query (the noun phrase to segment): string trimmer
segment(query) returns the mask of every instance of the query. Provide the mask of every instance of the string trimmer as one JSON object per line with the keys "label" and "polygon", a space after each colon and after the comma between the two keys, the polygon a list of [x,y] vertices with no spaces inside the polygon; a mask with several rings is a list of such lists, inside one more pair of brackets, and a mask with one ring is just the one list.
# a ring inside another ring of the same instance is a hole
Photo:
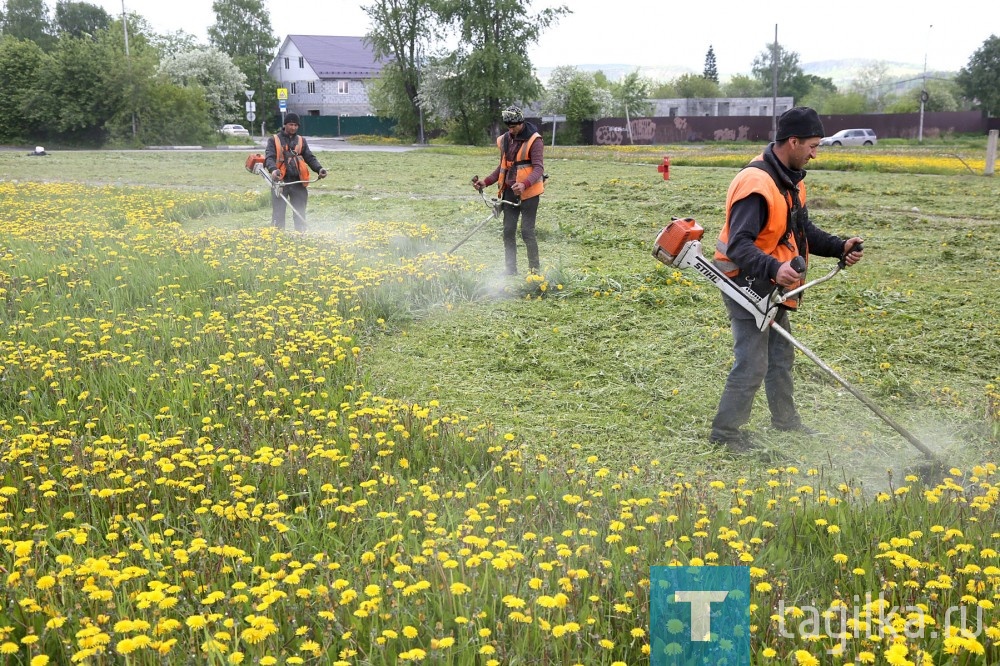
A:
{"label": "string trimmer", "polygon": [[269,185],[274,195],[283,199],[296,217],[305,225],[306,221],[301,214],[297,211],[288,198],[282,193],[282,188],[289,185],[307,183],[310,181],[304,180],[286,182],[274,180],[271,175],[264,167],[265,157],[259,153],[248,156],[245,166],[249,172],[259,174]]}
{"label": "string trimmer", "polygon": [[[484,202],[491,210],[490,215],[474,228],[463,238],[450,249],[446,252],[450,254],[453,253],[462,245],[466,242],[479,230],[492,220],[500,217],[500,213],[504,205],[515,208],[520,206],[520,201],[512,201],[496,198],[497,197],[488,198],[481,188],[479,192]],[[472,181],[474,184],[479,182],[478,176],[473,176]]]}
{"label": "string trimmer", "polygon": [[[942,467],[943,463],[928,447],[879,408],[873,401],[850,384],[781,326],[774,322],[780,304],[812,287],[827,281],[847,266],[843,257],[827,275],[790,290],[776,289],[768,296],[762,296],[740,286],[701,254],[701,241],[705,230],[692,218],[675,219],[658,234],[654,245],[653,256],[664,264],[677,268],[693,268],[753,316],[759,330],[764,331],[769,327],[777,332],[853,395],[931,461]],[[806,267],[802,257],[796,257],[790,265],[803,275]],[[860,244],[851,249],[861,250]]]}

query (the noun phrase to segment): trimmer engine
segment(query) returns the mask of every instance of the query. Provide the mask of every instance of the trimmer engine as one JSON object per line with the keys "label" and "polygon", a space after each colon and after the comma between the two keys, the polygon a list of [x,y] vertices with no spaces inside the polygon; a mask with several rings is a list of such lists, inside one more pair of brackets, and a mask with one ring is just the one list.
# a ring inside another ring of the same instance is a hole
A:
{"label": "trimmer engine", "polygon": [[668,265],[675,266],[674,262],[683,251],[686,244],[692,241],[700,241],[704,234],[704,229],[692,218],[675,219],[659,233],[655,241],[653,256],[663,263]]}
{"label": "trimmer engine", "polygon": [[761,332],[769,326],[777,314],[777,303],[737,284],[711,262],[705,259],[701,252],[701,241],[705,230],[692,218],[675,218],[669,225],[661,230],[656,239],[652,253],[655,258],[665,264],[677,268],[693,268],[754,316],[756,324]]}

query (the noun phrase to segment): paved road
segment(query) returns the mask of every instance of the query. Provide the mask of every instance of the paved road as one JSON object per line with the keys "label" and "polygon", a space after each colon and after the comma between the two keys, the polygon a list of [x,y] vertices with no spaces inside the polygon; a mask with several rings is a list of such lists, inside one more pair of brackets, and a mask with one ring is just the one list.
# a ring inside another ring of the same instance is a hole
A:
{"label": "paved road", "polygon": [[[310,147],[314,152],[333,151],[388,152],[404,152],[419,149],[419,145],[353,145],[344,139],[324,137],[306,137]],[[189,151],[213,150],[228,151],[242,151],[253,150],[253,147],[245,145],[223,145],[217,146],[183,145],[157,146],[150,146],[140,150]],[[32,152],[32,148],[4,145],[0,145],[0,151],[25,151],[26,154]],[[263,151],[266,145],[266,139],[254,138],[255,145],[259,150]],[[116,150],[116,152],[127,152],[124,150]]]}

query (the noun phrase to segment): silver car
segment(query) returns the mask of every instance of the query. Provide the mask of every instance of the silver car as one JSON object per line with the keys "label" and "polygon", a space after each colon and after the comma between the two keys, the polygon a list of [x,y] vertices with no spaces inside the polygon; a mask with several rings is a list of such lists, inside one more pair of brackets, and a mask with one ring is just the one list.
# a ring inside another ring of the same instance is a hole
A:
{"label": "silver car", "polygon": [[223,135],[231,136],[249,137],[249,131],[240,124],[225,124],[220,131]]}
{"label": "silver car", "polygon": [[845,129],[837,132],[831,136],[822,138],[820,142],[820,146],[872,146],[877,144],[877,138],[875,132],[871,129]]}

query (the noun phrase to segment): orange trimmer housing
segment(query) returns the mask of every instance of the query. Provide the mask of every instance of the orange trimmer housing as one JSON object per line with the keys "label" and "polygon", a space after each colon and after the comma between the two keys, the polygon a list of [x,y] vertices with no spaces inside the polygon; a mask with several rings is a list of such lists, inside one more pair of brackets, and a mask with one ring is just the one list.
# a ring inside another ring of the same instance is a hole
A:
{"label": "orange trimmer housing", "polygon": [[675,258],[679,255],[685,244],[691,241],[700,241],[704,234],[704,230],[692,217],[674,220],[664,228],[660,232],[656,238],[653,252],[653,256],[666,265],[672,265]]}
{"label": "orange trimmer housing", "polygon": [[258,165],[260,165],[262,169],[265,161],[264,155],[257,153],[247,157],[245,164],[247,171],[254,174]]}

